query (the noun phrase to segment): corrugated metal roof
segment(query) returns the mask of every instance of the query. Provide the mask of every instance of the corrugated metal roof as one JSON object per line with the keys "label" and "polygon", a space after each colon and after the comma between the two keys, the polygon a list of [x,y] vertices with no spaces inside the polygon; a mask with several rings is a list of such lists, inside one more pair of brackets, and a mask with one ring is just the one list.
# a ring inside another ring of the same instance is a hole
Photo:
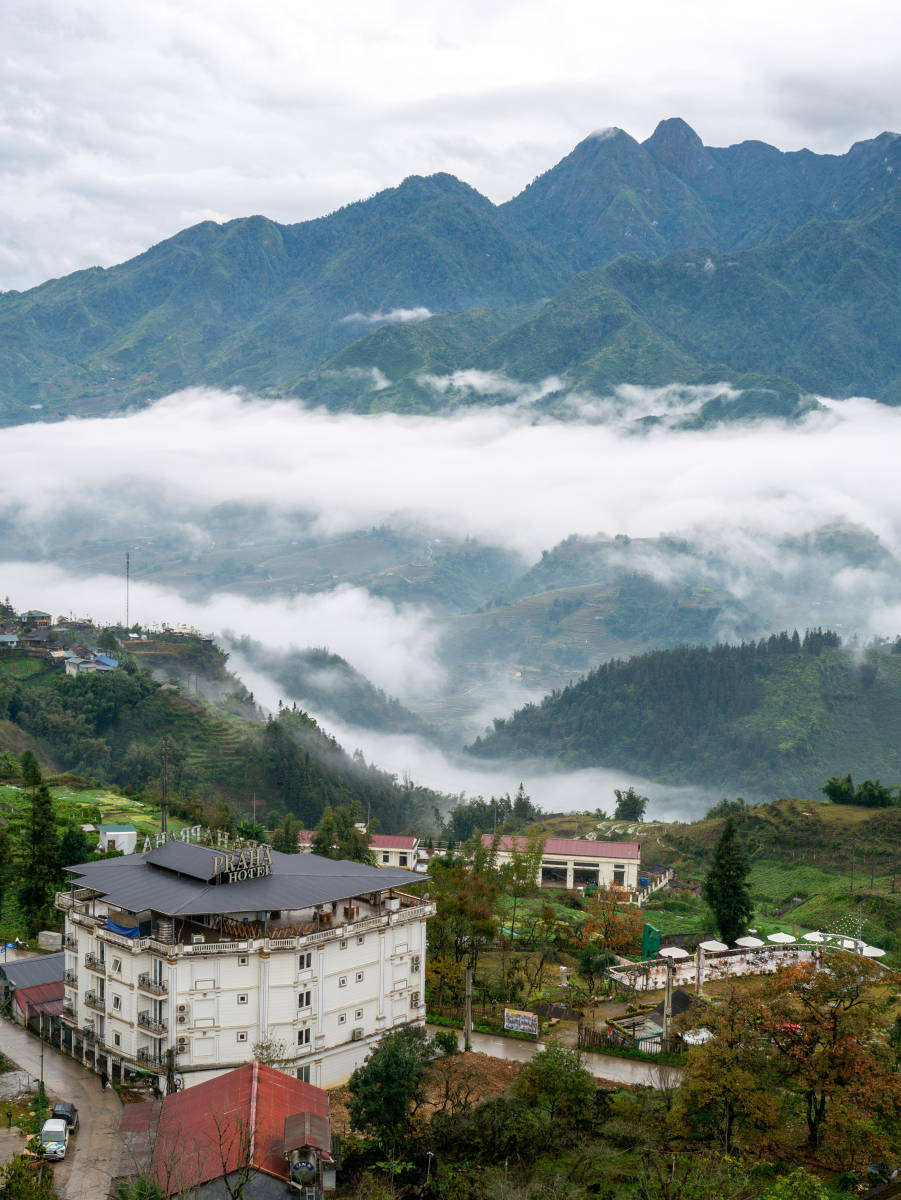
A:
{"label": "corrugated metal roof", "polygon": [[[640,858],[640,844],[636,842],[602,841],[594,841],[586,839],[561,839],[549,838],[545,840],[544,854],[551,855],[577,856],[587,858],[605,858],[619,860],[636,860]],[[527,849],[529,845],[528,839],[523,836],[503,835],[498,839],[500,851],[510,852],[514,844],[519,852]],[[485,833],[482,837],[482,844],[490,849],[493,842],[493,836]]]}
{"label": "corrugated metal roof", "polygon": [[253,1063],[165,1098],[154,1149],[153,1176],[164,1188],[187,1190],[236,1170],[248,1161],[257,1169],[286,1180],[288,1173],[284,1152],[285,1119],[308,1113],[313,1119],[308,1123],[317,1149],[330,1158],[329,1094],[320,1089],[264,1065]]}
{"label": "corrugated metal roof", "polygon": [[415,848],[418,839],[414,836],[402,835],[372,834],[370,837],[370,844],[373,848],[386,849],[411,850]]}
{"label": "corrugated metal roof", "polygon": [[63,980],[65,965],[65,951],[60,951],[46,955],[37,955],[31,958],[12,961],[0,965],[0,970],[4,974],[9,985],[14,988],[27,987]]}
{"label": "corrugated metal roof", "polygon": [[62,1011],[62,1004],[64,992],[64,986],[62,978],[50,982],[42,983],[27,987],[17,987],[13,995],[13,1000],[27,1017],[30,1009],[58,1016]]}
{"label": "corrugated metal roof", "polygon": [[207,870],[212,874],[212,857],[217,851],[173,840],[145,854],[135,854],[66,868],[75,878],[75,883],[100,893],[115,905],[131,912],[150,910],[173,916],[240,913],[284,909],[300,909],[346,899],[356,895],[421,883],[426,876],[396,868],[376,868],[353,862],[332,860],[308,854],[293,855],[272,851],[272,875],[226,884],[208,884],[201,878],[186,878],[188,866],[192,871]]}

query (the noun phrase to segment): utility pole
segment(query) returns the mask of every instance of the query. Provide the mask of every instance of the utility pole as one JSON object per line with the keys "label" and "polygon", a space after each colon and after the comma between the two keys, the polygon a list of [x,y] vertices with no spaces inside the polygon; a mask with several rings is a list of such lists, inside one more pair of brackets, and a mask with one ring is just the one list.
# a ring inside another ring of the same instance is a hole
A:
{"label": "utility pole", "polygon": [[125,628],[127,632],[130,627],[129,621],[130,617],[129,608],[129,602],[130,598],[129,594],[130,586],[130,552],[126,551],[125,558],[125,571],[126,593],[125,616]]}
{"label": "utility pole", "polygon": [[163,758],[161,785],[161,833],[166,834],[168,827],[168,762],[169,742],[168,735],[164,737],[162,746]]}
{"label": "utility pole", "polygon": [[667,957],[666,964],[666,977],[663,1022],[663,1041],[667,1042],[669,1038],[672,1019],[672,1000],[673,978],[675,971],[675,966],[674,962],[671,958]]}
{"label": "utility pole", "polygon": [[850,887],[850,890],[853,894],[854,888],[854,879],[855,857],[855,852],[853,847],[851,853]]}
{"label": "utility pole", "polygon": [[472,1027],[472,967],[467,964],[465,975],[465,1007],[464,1030],[464,1047],[466,1051],[471,1051],[472,1047],[471,1041]]}
{"label": "utility pole", "polygon": [[894,852],[892,859],[892,869],[891,892],[895,894],[896,888],[896,874],[897,852]]}

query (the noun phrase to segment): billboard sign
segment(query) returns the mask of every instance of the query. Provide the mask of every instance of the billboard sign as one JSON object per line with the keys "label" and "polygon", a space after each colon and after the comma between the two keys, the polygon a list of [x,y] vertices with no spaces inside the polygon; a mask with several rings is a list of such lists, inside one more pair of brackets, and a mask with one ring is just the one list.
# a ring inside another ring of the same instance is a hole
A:
{"label": "billboard sign", "polygon": [[537,1036],[539,1032],[539,1019],[537,1015],[531,1012],[504,1008],[504,1026],[505,1030],[529,1033]]}

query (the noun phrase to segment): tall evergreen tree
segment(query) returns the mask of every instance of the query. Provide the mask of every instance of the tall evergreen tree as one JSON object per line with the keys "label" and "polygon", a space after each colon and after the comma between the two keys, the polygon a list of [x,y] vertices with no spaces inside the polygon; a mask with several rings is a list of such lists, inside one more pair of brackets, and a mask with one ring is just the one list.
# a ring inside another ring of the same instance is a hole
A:
{"label": "tall evergreen tree", "polygon": [[713,853],[711,865],[704,883],[703,894],[715,917],[718,931],[724,940],[731,941],[744,933],[753,913],[753,906],[747,881],[750,869],[746,854],[736,839],[736,829],[734,819],[729,816]]}
{"label": "tall evergreen tree", "polygon": [[45,924],[51,915],[54,889],[60,878],[60,842],[55,820],[52,798],[46,784],[42,780],[34,787],[27,831],[27,873],[19,892],[19,902],[31,933]]}

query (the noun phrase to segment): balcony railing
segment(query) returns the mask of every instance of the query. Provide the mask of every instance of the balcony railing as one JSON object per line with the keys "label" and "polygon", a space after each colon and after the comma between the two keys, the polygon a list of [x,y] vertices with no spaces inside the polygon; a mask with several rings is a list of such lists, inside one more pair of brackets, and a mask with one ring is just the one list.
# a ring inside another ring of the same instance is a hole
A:
{"label": "balcony railing", "polygon": [[71,934],[66,934],[64,941],[65,947],[68,949],[77,950],[78,944],[77,938]]}
{"label": "balcony railing", "polygon": [[105,959],[92,952],[87,952],[84,957],[84,964],[86,968],[96,971],[102,974],[106,974],[106,966]]}
{"label": "balcony railing", "polygon": [[168,994],[168,985],[165,980],[152,978],[149,973],[140,973],[138,977],[138,985],[139,989],[152,994],[162,996]]}
{"label": "balcony railing", "polygon": [[153,1018],[149,1011],[144,1010],[138,1014],[138,1025],[152,1034],[157,1036],[161,1036],[165,1034],[167,1027],[167,1023],[163,1021]]}
{"label": "balcony railing", "polygon": [[84,1003],[88,1006],[105,1013],[105,1001],[104,996],[93,990],[89,990],[84,995]]}
{"label": "balcony railing", "polygon": [[77,986],[77,974],[75,970],[71,969],[66,969],[64,972],[64,983],[73,986]]}
{"label": "balcony railing", "polygon": [[165,1056],[159,1054],[149,1048],[142,1047],[137,1050],[136,1057],[137,1062],[143,1065],[151,1067],[162,1067],[166,1066],[166,1060]]}

